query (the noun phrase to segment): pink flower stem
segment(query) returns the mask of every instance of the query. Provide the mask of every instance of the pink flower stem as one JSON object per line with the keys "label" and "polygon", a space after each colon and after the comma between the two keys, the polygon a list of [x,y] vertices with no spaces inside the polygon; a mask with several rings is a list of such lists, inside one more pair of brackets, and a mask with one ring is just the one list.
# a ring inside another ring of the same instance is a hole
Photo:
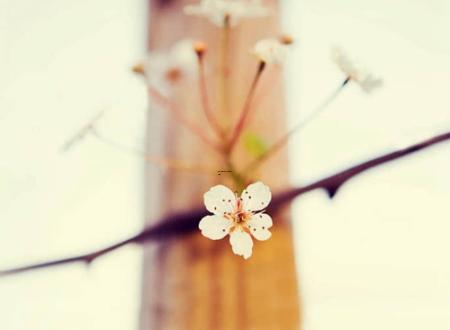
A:
{"label": "pink flower stem", "polygon": [[273,143],[271,147],[258,157],[254,160],[243,170],[243,175],[248,174],[248,172],[252,170],[256,170],[262,163],[275,154],[286,145],[290,137],[294,134],[299,131],[314,119],[325,110],[326,110],[333,100],[334,101],[351,79],[347,77],[332,94],[327,97],[320,105],[307,116],[274,143]]}
{"label": "pink flower stem", "polygon": [[266,65],[264,61],[260,61],[258,67],[258,68],[251,85],[242,110],[239,118],[234,128],[228,145],[228,150],[230,154],[232,150],[240,136],[244,127],[251,108],[251,103],[253,99],[258,83]]}
{"label": "pink flower stem", "polygon": [[204,61],[204,54],[198,54],[199,70],[199,84],[200,96],[203,110],[206,118],[213,129],[220,139],[224,138],[225,134],[222,128],[214,116],[211,109],[209,101],[207,89],[206,84],[206,79]]}
{"label": "pink flower stem", "polygon": [[221,120],[224,128],[224,132],[227,132],[229,125],[228,121],[230,117],[229,96],[229,88],[228,84],[229,70],[228,62],[229,62],[228,53],[229,55],[230,35],[230,17],[226,16],[224,19],[224,24],[221,31],[221,38],[219,47],[218,58],[218,66],[219,71],[218,80],[218,95],[219,99]]}
{"label": "pink flower stem", "polygon": [[148,90],[150,97],[162,107],[170,111],[174,116],[177,121],[182,125],[189,129],[195,135],[214,150],[222,154],[222,148],[218,144],[213,141],[205,134],[203,129],[194,122],[190,120],[181,113],[176,105],[154,88],[150,87],[149,86]]}

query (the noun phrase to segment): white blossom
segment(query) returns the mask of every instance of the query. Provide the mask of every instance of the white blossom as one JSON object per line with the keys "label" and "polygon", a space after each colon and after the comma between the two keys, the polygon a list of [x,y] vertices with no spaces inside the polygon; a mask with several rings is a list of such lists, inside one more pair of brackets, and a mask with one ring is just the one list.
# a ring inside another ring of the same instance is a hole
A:
{"label": "white blossom", "polygon": [[144,62],[144,74],[150,86],[157,89],[164,94],[168,94],[170,92],[172,85],[181,79],[195,76],[197,72],[198,59],[194,49],[194,41],[187,39],[182,39],[174,44],[169,51],[165,52],[158,51],[149,53]]}
{"label": "white blossom", "polygon": [[361,88],[364,92],[370,93],[374,89],[380,87],[382,84],[382,80],[376,77],[363,68],[348,57],[346,53],[344,53],[342,49],[335,47],[332,51],[332,58],[333,60],[344,74],[351,80],[357,83]]}
{"label": "white blossom", "polygon": [[260,0],[200,0],[199,3],[192,5],[188,5],[184,7],[184,12],[188,15],[192,15],[204,17],[210,20],[214,24],[220,27],[224,27],[227,21],[230,26],[234,26],[238,24],[241,19],[248,18],[263,17],[269,14],[269,9],[262,5]]}
{"label": "white blossom", "polygon": [[213,240],[218,240],[230,235],[230,244],[234,253],[248,259],[252,254],[253,241],[252,236],[258,240],[264,241],[271,237],[271,233],[268,229],[273,225],[271,217],[263,211],[271,201],[271,193],[269,188],[261,182],[257,182],[250,185],[244,190],[239,198],[228,188],[223,185],[217,185],[209,189],[204,195],[204,202],[207,209],[213,215],[208,215],[202,218],[199,224],[199,228],[204,236]]}
{"label": "white blossom", "polygon": [[267,64],[282,64],[285,60],[288,50],[288,45],[284,43],[277,39],[262,39],[256,43],[252,51],[255,56],[261,61]]}

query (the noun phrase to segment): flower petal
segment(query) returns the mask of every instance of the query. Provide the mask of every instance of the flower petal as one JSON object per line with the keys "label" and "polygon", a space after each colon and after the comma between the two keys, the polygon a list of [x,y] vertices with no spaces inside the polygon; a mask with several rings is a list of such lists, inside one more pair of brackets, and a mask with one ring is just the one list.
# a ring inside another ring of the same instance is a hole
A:
{"label": "flower petal", "polygon": [[248,259],[252,254],[253,241],[252,240],[250,235],[240,229],[233,231],[230,235],[230,243],[232,247],[232,250],[234,254],[242,256],[244,259]]}
{"label": "flower petal", "polygon": [[285,60],[288,51],[288,47],[280,42],[279,40],[275,39],[265,39],[258,41],[255,45],[253,49],[254,54],[259,60],[268,64],[282,64]]}
{"label": "flower petal", "polygon": [[374,89],[382,86],[382,80],[372,75],[359,64],[354,62],[347,54],[343,52],[343,50],[335,46],[332,51],[332,57],[334,61],[343,73],[348,77],[359,85],[365,93],[370,93]]}
{"label": "flower petal", "polygon": [[246,211],[253,212],[261,210],[267,207],[270,202],[271,198],[271,193],[269,187],[265,185],[261,182],[258,182],[251,184],[242,192],[241,196],[243,203],[243,209]]}
{"label": "flower petal", "polygon": [[375,78],[373,75],[369,74],[364,77],[365,78],[358,81],[357,81],[364,92],[369,93],[374,89],[381,87],[383,84],[382,80],[378,78]]}
{"label": "flower petal", "polygon": [[220,216],[213,215],[211,216],[206,216],[202,218],[199,224],[199,228],[204,236],[213,240],[223,239],[229,232],[232,225],[232,221]]}
{"label": "flower petal", "polygon": [[254,214],[253,216],[247,223],[248,228],[251,234],[257,239],[263,241],[269,239],[271,236],[271,232],[267,229],[271,227],[272,227],[273,223],[271,217],[267,214],[264,213]]}
{"label": "flower petal", "polygon": [[207,210],[217,215],[223,215],[226,213],[231,213],[235,210],[236,206],[236,197],[234,193],[230,189],[223,185],[216,185],[208,190],[204,195],[204,202]]}
{"label": "flower petal", "polygon": [[198,63],[198,59],[196,54],[194,50],[194,41],[190,39],[181,39],[173,45],[167,57],[168,57],[171,63],[171,67],[178,69],[184,74],[190,76],[194,76],[198,71],[197,67]]}

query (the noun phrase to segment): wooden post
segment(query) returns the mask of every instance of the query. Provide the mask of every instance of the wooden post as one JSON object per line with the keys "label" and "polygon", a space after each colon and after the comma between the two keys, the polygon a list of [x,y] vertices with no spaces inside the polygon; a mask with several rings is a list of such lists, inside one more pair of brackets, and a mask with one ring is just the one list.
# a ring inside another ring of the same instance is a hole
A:
{"label": "wooden post", "polygon": [[[299,329],[299,303],[293,245],[288,211],[275,217],[271,240],[255,243],[253,256],[247,260],[233,254],[227,238],[220,241],[210,241],[198,232],[184,238],[166,241],[145,249],[144,258],[141,330],[180,329],[204,330],[237,329]],[[205,60],[208,64],[208,85],[213,105],[218,103],[216,72],[221,69],[218,61],[222,30],[201,18],[184,16],[182,8],[189,1],[171,0],[150,0],[149,50],[166,50],[176,41],[185,37],[204,40],[208,46]],[[226,111],[220,114],[222,120],[233,122],[240,111],[258,64],[250,51],[256,40],[265,37],[277,37],[279,32],[276,1],[267,0],[273,12],[270,17],[249,20],[232,29],[229,36],[230,47],[227,56],[229,63],[226,82],[230,97]],[[226,179],[226,174],[209,176],[162,170],[148,164],[146,168],[145,196],[146,216],[150,224],[161,215],[201,204],[203,195],[211,186]],[[188,161],[212,164],[219,170],[228,169],[219,157],[187,130],[172,120],[171,116],[160,109],[150,106],[148,118],[148,152]],[[263,74],[254,102],[249,129],[271,143],[285,131],[282,81],[280,68],[270,67]],[[286,186],[288,181],[287,154],[281,154],[263,166],[257,176],[274,191]],[[178,87],[173,97],[187,115],[207,129],[200,106],[197,87],[186,84]],[[233,157],[235,163],[245,165],[250,158],[240,145]]]}

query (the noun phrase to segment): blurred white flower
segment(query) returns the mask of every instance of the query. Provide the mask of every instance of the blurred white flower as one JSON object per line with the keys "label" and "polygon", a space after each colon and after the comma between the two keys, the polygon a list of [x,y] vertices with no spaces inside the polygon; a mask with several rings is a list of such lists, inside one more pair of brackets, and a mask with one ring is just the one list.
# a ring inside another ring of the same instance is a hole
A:
{"label": "blurred white flower", "polygon": [[364,92],[370,93],[374,89],[382,86],[382,80],[374,76],[365,69],[359,65],[354,63],[347,55],[343,50],[335,46],[332,51],[332,58],[333,60],[344,74],[351,80],[357,83],[361,88]]}
{"label": "blurred white flower", "polygon": [[252,254],[253,241],[251,236],[262,241],[271,238],[271,233],[268,229],[273,225],[271,217],[264,213],[263,209],[267,207],[271,199],[271,193],[269,188],[261,182],[256,182],[248,186],[242,193],[239,199],[230,189],[223,185],[216,185],[204,194],[204,202],[207,210],[214,214],[202,218],[199,224],[199,228],[204,236],[213,240],[221,239],[229,234],[232,251],[236,254],[248,259]]}
{"label": "blurred white flower", "polygon": [[194,41],[187,39],[182,39],[173,45],[169,51],[165,52],[150,52],[145,59],[143,63],[142,72],[145,76],[149,85],[164,94],[168,94],[175,83],[185,78],[191,78],[197,74],[198,59],[194,49]]}
{"label": "blurred white flower", "polygon": [[188,15],[202,16],[210,20],[214,24],[221,27],[225,26],[226,22],[231,26],[238,24],[241,19],[267,16],[269,13],[269,9],[262,5],[260,0],[200,0],[199,4],[184,6],[184,12]]}
{"label": "blurred white flower", "polygon": [[277,39],[262,39],[256,43],[252,51],[255,56],[261,61],[267,64],[282,64],[285,60],[288,50],[288,44],[281,41]]}

